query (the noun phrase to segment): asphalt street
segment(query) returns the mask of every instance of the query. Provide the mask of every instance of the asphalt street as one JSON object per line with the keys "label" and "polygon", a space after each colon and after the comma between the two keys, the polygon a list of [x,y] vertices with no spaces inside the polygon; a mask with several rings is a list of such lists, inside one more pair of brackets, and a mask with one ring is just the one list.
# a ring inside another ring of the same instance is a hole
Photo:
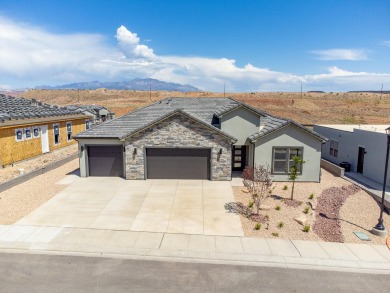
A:
{"label": "asphalt street", "polygon": [[74,256],[19,254],[0,253],[0,292],[137,292],[282,292],[390,292],[390,275],[363,274],[353,273],[251,266],[222,264],[211,264],[180,262],[121,259],[113,258]]}

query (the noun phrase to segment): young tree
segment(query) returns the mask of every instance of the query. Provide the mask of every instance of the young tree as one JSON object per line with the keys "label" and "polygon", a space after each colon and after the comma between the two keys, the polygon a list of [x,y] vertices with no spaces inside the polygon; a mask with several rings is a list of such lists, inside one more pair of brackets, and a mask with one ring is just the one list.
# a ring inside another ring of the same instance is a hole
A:
{"label": "young tree", "polygon": [[291,200],[293,200],[294,190],[295,182],[298,177],[300,174],[302,166],[305,162],[300,156],[293,156],[292,158],[294,162],[294,165],[290,167],[289,180],[293,182],[291,193]]}
{"label": "young tree", "polygon": [[270,191],[272,184],[271,174],[269,166],[264,166],[260,165],[260,166],[251,167],[247,166],[243,172],[243,184],[248,190],[252,197],[253,202],[256,207],[257,215],[259,214],[260,206],[264,201],[270,195]]}

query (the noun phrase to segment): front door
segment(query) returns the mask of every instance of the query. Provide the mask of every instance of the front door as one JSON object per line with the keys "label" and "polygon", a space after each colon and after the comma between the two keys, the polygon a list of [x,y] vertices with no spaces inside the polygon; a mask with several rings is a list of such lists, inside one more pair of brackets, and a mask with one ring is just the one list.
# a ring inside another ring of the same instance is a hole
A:
{"label": "front door", "polygon": [[242,171],[246,166],[246,146],[233,146],[232,155],[232,170],[235,171]]}
{"label": "front door", "polygon": [[363,173],[364,159],[365,152],[365,148],[363,147],[359,147],[358,157],[357,172],[359,173]]}
{"label": "front door", "polygon": [[46,153],[50,151],[49,147],[48,132],[48,127],[47,125],[43,125],[42,127],[41,125],[41,137],[42,153]]}

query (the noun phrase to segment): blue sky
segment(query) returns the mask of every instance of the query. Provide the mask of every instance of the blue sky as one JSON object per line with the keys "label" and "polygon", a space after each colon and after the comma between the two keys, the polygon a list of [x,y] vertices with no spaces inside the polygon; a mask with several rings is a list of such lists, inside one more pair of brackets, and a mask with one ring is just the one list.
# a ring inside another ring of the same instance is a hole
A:
{"label": "blue sky", "polygon": [[30,87],[45,84],[52,85],[93,80],[108,81],[118,81],[149,77],[171,82],[190,84],[205,90],[222,91],[224,82],[228,91],[299,91],[302,83],[305,90],[344,91],[351,90],[380,89],[382,82],[385,89],[390,90],[390,0],[365,1],[361,0],[345,1],[341,0],[251,1],[176,1],[172,0],[160,1],[110,1],[0,0],[0,88]]}

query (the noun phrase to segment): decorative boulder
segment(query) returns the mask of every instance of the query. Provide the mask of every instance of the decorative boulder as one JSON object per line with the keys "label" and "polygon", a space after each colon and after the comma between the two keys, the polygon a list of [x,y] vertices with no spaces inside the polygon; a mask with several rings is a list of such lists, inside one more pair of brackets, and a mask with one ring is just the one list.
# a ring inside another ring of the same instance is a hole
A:
{"label": "decorative boulder", "polygon": [[300,215],[300,216],[293,219],[296,221],[303,226],[304,226],[307,220],[305,216],[306,215]]}

